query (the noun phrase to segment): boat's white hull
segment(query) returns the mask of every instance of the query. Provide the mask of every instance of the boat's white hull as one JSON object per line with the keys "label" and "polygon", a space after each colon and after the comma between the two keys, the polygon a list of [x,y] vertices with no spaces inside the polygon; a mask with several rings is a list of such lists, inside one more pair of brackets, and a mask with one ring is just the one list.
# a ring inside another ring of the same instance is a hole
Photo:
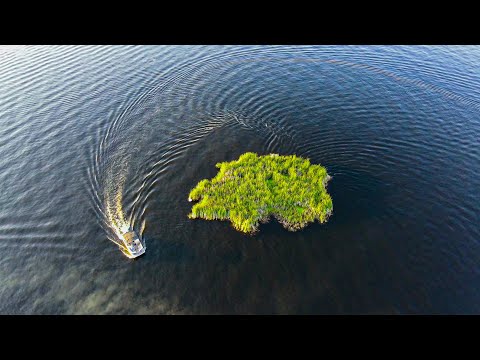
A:
{"label": "boat's white hull", "polygon": [[121,248],[120,246],[121,251],[123,252],[125,256],[131,259],[138,257],[144,254],[146,249],[146,247],[141,247],[143,248],[139,251],[135,253],[132,253],[132,252],[125,249],[126,248],[122,246]]}
{"label": "boat's white hull", "polygon": [[141,242],[139,238],[135,232],[132,230],[125,233],[120,237],[123,243],[122,245],[119,244],[120,248],[124,255],[131,259],[138,257],[145,253],[146,247]]}

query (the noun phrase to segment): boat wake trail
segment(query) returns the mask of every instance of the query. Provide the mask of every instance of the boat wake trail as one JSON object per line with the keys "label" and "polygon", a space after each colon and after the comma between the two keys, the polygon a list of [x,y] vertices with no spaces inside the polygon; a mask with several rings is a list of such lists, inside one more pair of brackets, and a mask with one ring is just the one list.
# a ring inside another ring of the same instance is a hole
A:
{"label": "boat wake trail", "polygon": [[144,215],[148,205],[148,199],[161,179],[187,150],[210,133],[222,127],[236,127],[253,131],[264,135],[267,148],[272,151],[277,147],[292,147],[293,131],[285,131],[285,124],[281,121],[274,121],[259,114],[252,116],[242,114],[241,109],[230,110],[228,105],[224,104],[225,95],[218,94],[215,101],[206,106],[201,96],[192,96],[188,93],[193,84],[200,84],[203,76],[221,63],[222,59],[211,57],[201,63],[190,63],[183,66],[178,70],[170,72],[174,75],[163,80],[157,85],[147,84],[143,93],[124,106],[120,113],[111,115],[97,135],[96,148],[92,153],[89,165],[88,178],[93,207],[100,224],[104,228],[109,240],[121,246],[121,236],[131,229],[136,231],[144,243],[143,233],[146,227]]}

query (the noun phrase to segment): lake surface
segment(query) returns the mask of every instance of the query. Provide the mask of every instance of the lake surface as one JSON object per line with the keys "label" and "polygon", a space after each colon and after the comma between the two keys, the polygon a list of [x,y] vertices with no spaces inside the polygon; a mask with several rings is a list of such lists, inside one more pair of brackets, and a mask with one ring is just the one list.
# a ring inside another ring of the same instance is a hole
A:
{"label": "lake surface", "polygon": [[[480,47],[455,46],[50,46],[0,46],[0,314],[421,314],[480,313]],[[300,155],[326,167],[333,178],[328,187],[335,209],[327,224],[311,224],[300,232],[287,232],[275,220],[262,226],[255,236],[242,235],[225,222],[187,219],[192,204],[187,201],[188,193],[201,179],[215,176],[217,162],[233,160],[246,151]],[[148,250],[137,260],[126,259],[116,244],[118,233],[130,225],[142,234]]]}

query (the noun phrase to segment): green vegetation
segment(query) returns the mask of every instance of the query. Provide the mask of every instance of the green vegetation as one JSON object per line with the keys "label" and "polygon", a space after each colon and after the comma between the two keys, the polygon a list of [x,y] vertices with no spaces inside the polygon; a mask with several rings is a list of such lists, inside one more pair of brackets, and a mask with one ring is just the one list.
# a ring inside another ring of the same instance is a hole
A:
{"label": "green vegetation", "polygon": [[236,161],[217,163],[216,167],[220,169],[218,173],[212,180],[202,179],[189,194],[189,201],[201,200],[192,208],[189,218],[202,218],[208,220],[230,220],[235,229],[247,233],[256,232],[261,222],[267,222],[272,215],[288,230],[293,231],[303,228],[310,222],[317,220],[322,223],[327,220],[333,209],[332,200],[325,187],[330,178],[325,168],[319,165],[312,165],[309,160],[294,155],[288,156],[281,156],[274,154],[259,156],[251,151],[242,155]]}

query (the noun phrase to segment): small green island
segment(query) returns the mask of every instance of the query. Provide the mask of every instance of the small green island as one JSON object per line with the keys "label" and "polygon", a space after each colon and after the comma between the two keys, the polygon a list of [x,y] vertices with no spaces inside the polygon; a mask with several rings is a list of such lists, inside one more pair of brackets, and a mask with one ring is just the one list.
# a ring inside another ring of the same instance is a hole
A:
{"label": "small green island", "polygon": [[325,189],[330,178],[325,168],[319,165],[311,164],[309,160],[294,155],[282,156],[275,154],[260,156],[252,152],[247,152],[234,161],[217,163],[218,173],[212,180],[203,179],[191,190],[188,200],[193,201],[201,200],[194,205],[188,217],[192,219],[200,218],[208,220],[230,220],[234,228],[245,233],[253,233],[257,231],[260,223],[266,223],[273,215],[287,230],[294,231],[304,228],[308,223],[318,220],[321,224],[326,222],[333,210],[332,199]]}

